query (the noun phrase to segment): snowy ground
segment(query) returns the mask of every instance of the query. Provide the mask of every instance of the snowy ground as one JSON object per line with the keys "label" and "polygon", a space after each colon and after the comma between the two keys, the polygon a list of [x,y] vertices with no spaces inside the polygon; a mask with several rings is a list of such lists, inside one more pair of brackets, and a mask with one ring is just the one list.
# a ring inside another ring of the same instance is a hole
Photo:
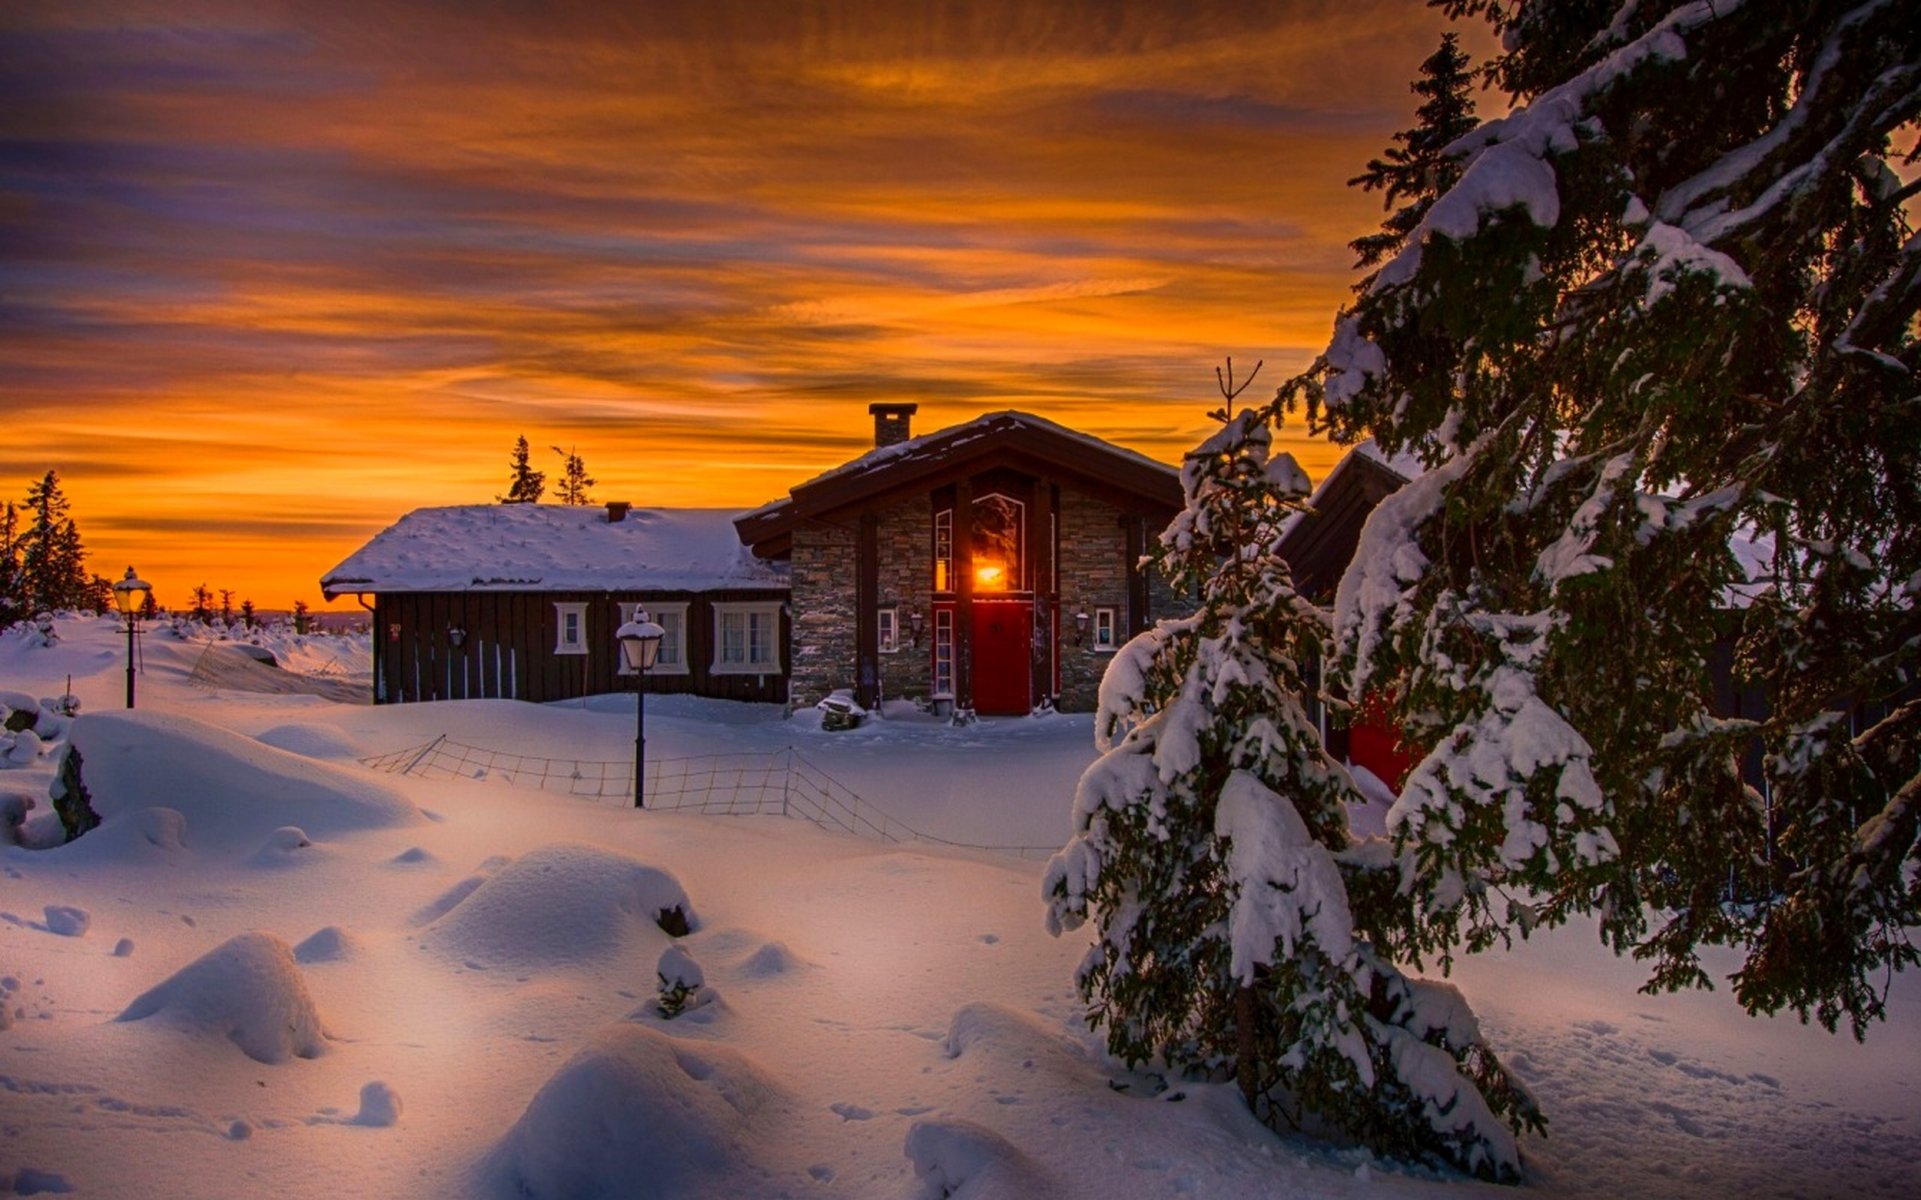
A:
{"label": "snowy ground", "polygon": [[[300,695],[207,690],[188,681],[202,646],[150,637],[138,715],[121,713],[125,646],[107,622],[68,621],[53,648],[0,639],[0,693],[80,696],[84,718],[63,734],[80,745],[102,827],[60,850],[0,849],[0,1191],[105,1197],[914,1196],[1453,1196],[1518,1194],[1378,1163],[1357,1152],[1273,1135],[1246,1119],[1228,1089],[1184,1084],[1163,1094],[1105,1061],[1080,1023],[1070,977],[1084,943],[1042,932],[1038,864],[971,851],[878,845],[790,820],[641,813],[486,781],[438,781],[372,773],[353,761],[438,737],[557,757],[619,759],[631,750],[632,706],[624,697],[559,708],[481,701],[371,709]],[[1906,977],[1866,1047],[1785,1021],[1750,1021],[1721,993],[1658,998],[1636,995],[1637,973],[1570,929],[1456,970],[1494,1042],[1536,1090],[1554,1123],[1551,1138],[1530,1143],[1528,1195],[1912,1196],[1921,1163],[1921,985]],[[952,840],[1025,846],[1061,840],[1073,781],[1092,755],[1087,718],[991,722],[961,732],[912,719],[832,735],[764,709],[657,697],[649,706],[649,753],[667,756],[797,747],[839,781],[916,828]],[[653,917],[677,905],[694,919],[681,944],[703,971],[711,1001],[668,1023],[653,1013],[656,963],[672,942]],[[263,639],[297,671],[365,670],[365,641]],[[0,774],[0,792],[39,799],[29,834],[43,833],[51,759],[30,755]]]}

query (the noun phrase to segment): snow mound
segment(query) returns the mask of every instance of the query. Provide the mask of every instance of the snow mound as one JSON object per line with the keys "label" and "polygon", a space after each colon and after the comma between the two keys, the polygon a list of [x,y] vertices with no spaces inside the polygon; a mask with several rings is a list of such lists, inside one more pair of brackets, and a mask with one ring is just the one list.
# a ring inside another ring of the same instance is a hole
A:
{"label": "snow mound", "polygon": [[638,1200],[649,1197],[773,1195],[791,1191],[792,1179],[775,1179],[765,1163],[769,1151],[780,1146],[787,1102],[783,1090],[754,1062],[727,1046],[682,1041],[643,1025],[620,1025],[603,1031],[546,1082],[495,1150],[489,1166],[505,1193],[537,1200]]}
{"label": "snow mound", "polygon": [[[412,919],[415,925],[427,925],[443,916],[468,897],[499,870],[513,861],[510,855],[494,855],[482,861],[474,872],[416,911]],[[398,858],[403,858],[413,851],[407,851]]]}
{"label": "snow mound", "polygon": [[371,1081],[362,1087],[360,1095],[360,1109],[350,1123],[370,1127],[390,1127],[398,1122],[402,1109],[400,1097],[391,1087],[380,1081]]}
{"label": "snow mound", "polygon": [[359,747],[340,730],[334,726],[308,723],[290,723],[273,727],[256,735],[256,740],[268,746],[305,757],[326,760],[353,760],[360,756]]}
{"label": "snow mound", "polygon": [[1013,1061],[1031,1070],[1031,1065],[1045,1060],[1050,1068],[1063,1073],[1074,1072],[1087,1061],[1083,1049],[1064,1034],[1050,1028],[1033,1016],[999,1004],[979,1002],[966,1005],[955,1011],[942,1047],[950,1058],[982,1058]]}
{"label": "snow mound", "polygon": [[904,1149],[929,1200],[951,1197],[955,1200],[1031,1200],[1056,1193],[1036,1163],[1001,1136],[984,1126],[958,1119],[918,1120],[907,1133]]}
{"label": "snow mound", "polygon": [[318,857],[313,841],[300,826],[289,825],[278,828],[271,832],[252,860],[256,865],[279,866],[311,861]]}
{"label": "snow mound", "polygon": [[318,930],[294,947],[293,956],[297,962],[304,965],[326,962],[348,961],[358,956],[360,949],[360,942],[353,934],[337,925],[329,925]]}
{"label": "snow mound", "polygon": [[[605,960],[618,954],[645,961],[654,957],[666,940],[657,923],[663,911],[679,910],[692,925],[693,910],[682,887],[672,875],[619,852],[580,844],[553,844],[535,849],[490,874],[429,926],[421,941],[453,956],[494,966],[537,968]],[[653,948],[653,953],[644,953],[636,943]]]}
{"label": "snow mound", "polygon": [[132,1023],[153,1018],[190,1034],[219,1034],[233,1041],[247,1056],[264,1063],[279,1063],[290,1057],[314,1058],[325,1051],[322,1023],[289,946],[271,934],[253,930],[228,940],[137,998],[116,1020]]}
{"label": "snow mound", "polygon": [[404,793],[361,770],[310,760],[185,716],[147,712],[110,712],[82,717],[74,723],[70,741],[83,754],[83,778],[105,828],[139,810],[162,804],[181,812],[197,843],[225,849],[255,849],[277,828],[294,824],[322,840],[345,832],[418,823],[422,816]]}
{"label": "snow mound", "polygon": [[783,942],[771,941],[762,945],[747,956],[738,967],[738,973],[748,978],[768,978],[783,975],[805,965]]}
{"label": "snow mound", "polygon": [[53,933],[69,937],[80,937],[85,935],[91,927],[91,915],[86,909],[67,905],[45,905],[43,910],[47,927]]}

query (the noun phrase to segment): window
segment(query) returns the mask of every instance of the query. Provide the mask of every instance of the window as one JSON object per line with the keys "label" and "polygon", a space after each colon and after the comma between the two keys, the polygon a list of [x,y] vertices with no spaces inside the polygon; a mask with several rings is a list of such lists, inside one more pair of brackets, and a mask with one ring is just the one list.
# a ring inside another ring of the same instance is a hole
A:
{"label": "window", "polygon": [[712,671],[719,674],[776,674],[780,668],[779,626],[781,607],[779,603],[724,602],[715,604],[715,652]]}
{"label": "window", "polygon": [[[663,628],[663,637],[650,675],[683,675],[688,673],[685,633],[688,604],[684,602],[618,602],[622,625],[634,619],[634,611],[638,608]],[[617,655],[618,675],[634,674],[626,665],[624,655]]]}
{"label": "window", "polygon": [[1093,648],[1097,651],[1112,651],[1118,648],[1117,610],[1113,608],[1098,608],[1094,611],[1093,630]]}
{"label": "window", "polygon": [[1022,590],[1024,583],[1024,542],[1025,504],[1000,493],[991,493],[973,501],[970,533],[971,561],[976,589],[983,592],[1006,592]]}
{"label": "window", "polygon": [[934,515],[934,571],[933,590],[938,591],[952,591],[953,567],[952,510],[942,510]]}
{"label": "window", "polygon": [[558,655],[583,655],[587,653],[585,618],[587,605],[583,603],[555,602],[557,621],[557,637],[554,653]]}
{"label": "window", "polygon": [[877,610],[878,649],[880,653],[888,654],[895,653],[900,647],[899,630],[899,610],[895,607],[884,607]]}
{"label": "window", "polygon": [[954,695],[954,610],[950,608],[939,608],[934,611],[934,681],[933,692],[935,696],[950,698]]}

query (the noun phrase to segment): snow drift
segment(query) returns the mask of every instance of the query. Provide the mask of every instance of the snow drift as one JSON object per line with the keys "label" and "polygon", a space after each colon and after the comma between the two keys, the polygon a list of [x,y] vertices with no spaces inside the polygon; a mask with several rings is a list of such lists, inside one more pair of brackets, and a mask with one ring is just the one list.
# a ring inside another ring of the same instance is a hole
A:
{"label": "snow drift", "polygon": [[758,1065],[731,1048],[708,1042],[687,1043],[640,1024],[608,1028],[568,1061],[539,1091],[490,1158],[486,1168],[502,1194],[539,1200],[622,1200],[699,1195],[744,1197],[792,1192],[794,1179],[777,1179],[767,1164],[767,1151],[779,1144],[787,1104],[784,1092]]}
{"label": "snow drift", "polygon": [[226,1036],[251,1058],[264,1063],[280,1063],[291,1057],[314,1058],[325,1052],[323,1024],[288,945],[272,935],[254,930],[228,940],[134,1000],[116,1019],[124,1023],[153,1019],[187,1033]]}
{"label": "snow drift", "polygon": [[252,739],[184,716],[145,712],[111,712],[80,717],[73,725],[69,740],[82,756],[83,779],[105,830],[145,809],[166,806],[179,814],[182,827],[174,837],[197,849],[257,851],[279,828],[295,825],[320,840],[349,832],[421,822],[419,811],[402,792],[362,770],[324,763],[266,746]]}
{"label": "snow drift", "polygon": [[666,943],[658,923],[663,912],[678,910],[692,926],[694,912],[685,892],[673,875],[618,851],[578,844],[555,844],[537,848],[491,871],[433,921],[421,942],[453,957],[490,967],[540,968],[602,961],[618,954],[651,963]]}

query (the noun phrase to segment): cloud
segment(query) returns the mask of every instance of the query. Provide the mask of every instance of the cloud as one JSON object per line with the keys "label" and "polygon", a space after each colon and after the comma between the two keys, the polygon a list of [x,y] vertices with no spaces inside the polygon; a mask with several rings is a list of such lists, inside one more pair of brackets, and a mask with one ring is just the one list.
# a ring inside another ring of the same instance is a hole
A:
{"label": "cloud", "polygon": [[1170,3],[677,0],[570,5],[439,0],[347,6],[313,0],[113,0],[97,5],[23,4],[0,8],[0,224],[0,341],[12,442],[0,474],[63,466],[100,554],[163,551],[281,602],[406,508],[492,497],[513,437],[577,445],[605,485],[646,503],[750,504],[865,447],[870,398],[921,401],[920,429],[1024,406],[1172,461],[1202,433],[1217,358],[1266,359],[1274,383],[1312,358],[1353,275],[1345,242],[1377,224],[1375,201],[1343,185],[1412,113],[1406,82],[1438,36],[1439,16],[1401,0]]}

